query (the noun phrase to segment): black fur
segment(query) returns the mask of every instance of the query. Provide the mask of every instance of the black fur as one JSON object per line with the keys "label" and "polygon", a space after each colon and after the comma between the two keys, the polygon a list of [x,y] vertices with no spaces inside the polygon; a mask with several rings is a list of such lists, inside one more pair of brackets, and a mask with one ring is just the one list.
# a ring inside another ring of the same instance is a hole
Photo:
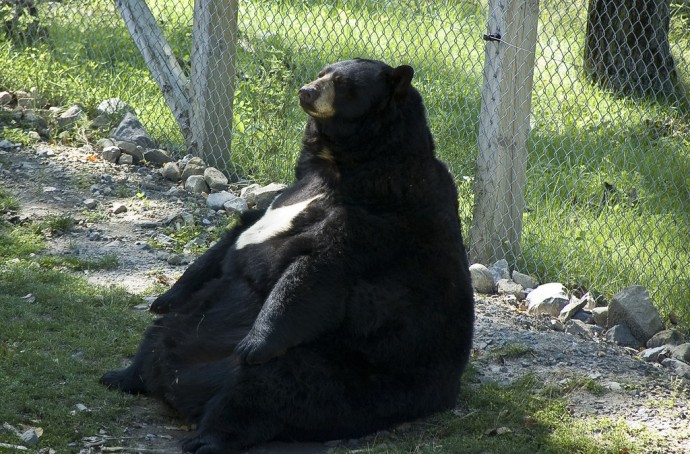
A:
{"label": "black fur", "polygon": [[[410,84],[413,72],[409,66],[393,68],[380,62],[359,59],[332,64],[321,73],[336,76],[333,116],[308,119],[294,184],[276,198],[272,210],[316,197],[294,220],[290,229],[260,243],[238,247],[238,238],[264,214],[246,213],[238,225],[185,272],[178,282],[154,303],[155,310],[166,313],[149,328],[130,368],[106,373],[101,380],[107,386],[135,393],[148,393],[163,399],[199,428],[182,446],[195,453],[221,453],[273,439],[322,440],[356,437],[454,406],[460,378],[470,353],[473,324],[473,299],[466,255],[462,241],[455,185],[445,166],[434,157],[434,146],[420,95]],[[305,110],[316,94],[301,95]]]}

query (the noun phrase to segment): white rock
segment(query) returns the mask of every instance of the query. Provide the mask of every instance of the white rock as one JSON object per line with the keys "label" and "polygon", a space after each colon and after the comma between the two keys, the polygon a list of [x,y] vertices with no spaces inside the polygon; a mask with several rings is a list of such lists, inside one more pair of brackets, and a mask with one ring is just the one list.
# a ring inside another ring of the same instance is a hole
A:
{"label": "white rock", "polygon": [[565,288],[562,283],[548,283],[539,286],[533,290],[527,295],[528,313],[532,315],[548,314],[554,317],[559,317],[561,310],[569,303],[569,297]]}
{"label": "white rock", "polygon": [[493,273],[485,266],[478,263],[474,263],[469,268],[473,288],[479,293],[490,294],[494,293],[495,289],[495,283]]}

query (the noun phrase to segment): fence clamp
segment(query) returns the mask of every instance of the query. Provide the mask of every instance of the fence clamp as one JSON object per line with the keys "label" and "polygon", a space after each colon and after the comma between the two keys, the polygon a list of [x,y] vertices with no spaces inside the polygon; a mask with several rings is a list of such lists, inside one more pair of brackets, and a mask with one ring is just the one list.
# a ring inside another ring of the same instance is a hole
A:
{"label": "fence clamp", "polygon": [[500,33],[491,33],[489,34],[483,34],[482,37],[483,40],[488,41],[500,42],[501,38],[501,37]]}

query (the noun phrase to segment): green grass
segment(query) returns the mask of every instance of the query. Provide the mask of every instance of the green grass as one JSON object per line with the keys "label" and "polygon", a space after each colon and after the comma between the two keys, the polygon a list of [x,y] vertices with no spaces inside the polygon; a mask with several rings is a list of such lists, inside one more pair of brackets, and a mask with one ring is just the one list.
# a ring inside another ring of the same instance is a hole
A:
{"label": "green grass", "polygon": [[[102,371],[121,365],[122,358],[133,353],[142,332],[150,321],[150,317],[130,308],[141,301],[118,288],[106,289],[89,285],[84,280],[61,270],[66,269],[76,270],[114,265],[112,257],[93,262],[40,256],[44,248],[41,235],[31,226],[13,226],[0,221],[0,320],[4,321],[0,334],[0,393],[3,397],[0,407],[0,420],[16,427],[39,427],[44,430],[38,447],[54,447],[60,452],[72,451],[68,444],[98,433],[101,427],[115,434],[122,434],[121,417],[132,403],[134,398],[108,391],[96,383]],[[0,189],[0,207],[18,207],[17,202],[5,191]],[[12,433],[1,431],[0,442],[19,445],[20,440]],[[82,403],[90,411],[75,411],[75,405]]]}
{"label": "green grass", "polygon": [[618,454],[622,453],[664,452],[665,441],[644,430],[633,429],[621,421],[597,417],[580,419],[570,416],[564,401],[547,395],[541,391],[539,380],[534,375],[528,375],[509,386],[465,384],[460,393],[456,410],[427,419],[410,427],[406,425],[386,436],[369,441],[363,449],[356,451],[374,454],[403,453],[525,453],[556,454],[565,453]]}

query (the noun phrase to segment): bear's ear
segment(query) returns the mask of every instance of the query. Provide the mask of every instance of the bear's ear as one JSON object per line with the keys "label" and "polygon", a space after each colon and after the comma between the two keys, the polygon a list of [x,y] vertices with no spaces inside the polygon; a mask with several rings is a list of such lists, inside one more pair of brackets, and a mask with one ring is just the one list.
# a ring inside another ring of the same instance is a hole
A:
{"label": "bear's ear", "polygon": [[414,70],[411,66],[407,65],[402,65],[393,69],[391,78],[393,83],[394,89],[394,96],[397,98],[404,97],[408,90],[411,84],[412,79],[414,74]]}

